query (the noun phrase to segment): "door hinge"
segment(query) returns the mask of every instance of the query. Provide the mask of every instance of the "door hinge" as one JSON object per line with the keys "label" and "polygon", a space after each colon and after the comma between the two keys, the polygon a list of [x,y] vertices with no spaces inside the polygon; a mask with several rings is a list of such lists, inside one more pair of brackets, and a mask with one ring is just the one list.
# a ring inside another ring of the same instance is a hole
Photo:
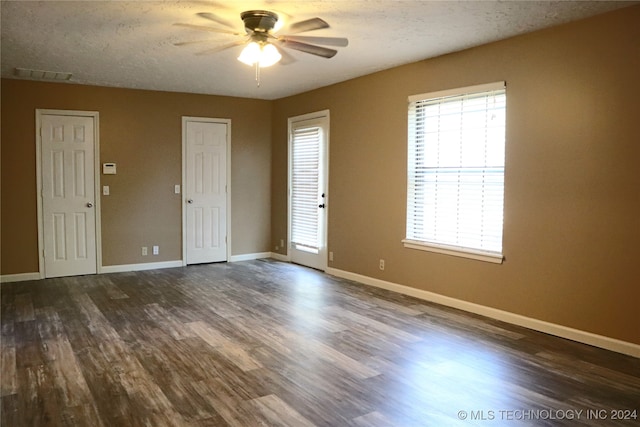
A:
{"label": "door hinge", "polygon": [[228,243],[227,236],[225,236],[225,244],[227,244]]}

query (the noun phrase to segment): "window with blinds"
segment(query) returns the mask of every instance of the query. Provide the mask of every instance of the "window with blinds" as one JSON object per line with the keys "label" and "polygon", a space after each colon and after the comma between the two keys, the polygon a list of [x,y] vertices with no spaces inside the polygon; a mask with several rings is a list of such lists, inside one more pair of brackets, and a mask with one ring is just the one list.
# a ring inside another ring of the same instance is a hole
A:
{"label": "window with blinds", "polygon": [[291,213],[291,240],[297,249],[317,253],[319,249],[319,211],[318,206],[319,192],[321,128],[317,126],[294,128],[292,134]]}
{"label": "window with blinds", "polygon": [[503,207],[505,152],[506,91],[504,82],[489,84],[409,97],[408,122],[408,178],[406,238],[403,242],[406,247],[428,250],[494,262],[502,262]]}

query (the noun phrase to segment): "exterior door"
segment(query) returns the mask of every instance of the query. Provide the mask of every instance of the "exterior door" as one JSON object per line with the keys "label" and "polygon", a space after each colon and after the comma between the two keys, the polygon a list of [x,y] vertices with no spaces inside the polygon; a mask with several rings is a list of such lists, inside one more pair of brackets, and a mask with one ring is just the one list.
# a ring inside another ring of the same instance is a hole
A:
{"label": "exterior door", "polygon": [[327,245],[326,228],[328,201],[328,161],[329,111],[325,111],[289,118],[289,157],[290,161],[289,176],[289,253],[292,262],[318,269],[324,271],[327,267]]}
{"label": "exterior door", "polygon": [[185,208],[185,264],[193,264],[227,261],[227,153],[229,133],[229,121],[183,117],[184,164],[185,172],[184,194]]}
{"label": "exterior door", "polygon": [[97,273],[96,240],[96,224],[94,159],[95,151],[94,117],[64,115],[42,114],[40,118],[40,145],[42,201],[42,240],[44,247],[44,277],[53,277],[92,274]]}

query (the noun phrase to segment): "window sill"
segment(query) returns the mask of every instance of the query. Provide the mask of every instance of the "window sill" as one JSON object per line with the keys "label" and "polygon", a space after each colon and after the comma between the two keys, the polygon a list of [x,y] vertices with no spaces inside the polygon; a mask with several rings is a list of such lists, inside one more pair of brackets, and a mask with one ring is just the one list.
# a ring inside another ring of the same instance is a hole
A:
{"label": "window sill", "polygon": [[402,242],[405,248],[427,251],[454,256],[472,259],[491,263],[502,264],[504,258],[503,254],[494,252],[485,251],[453,246],[441,245],[414,240],[403,239]]}

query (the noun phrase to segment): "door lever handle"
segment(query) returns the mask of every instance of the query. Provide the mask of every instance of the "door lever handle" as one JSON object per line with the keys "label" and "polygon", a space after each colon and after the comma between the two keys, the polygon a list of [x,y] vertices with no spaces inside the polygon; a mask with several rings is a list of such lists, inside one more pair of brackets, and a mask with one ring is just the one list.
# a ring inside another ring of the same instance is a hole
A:
{"label": "door lever handle", "polygon": [[317,206],[320,208],[325,208],[325,204],[324,203]]}

